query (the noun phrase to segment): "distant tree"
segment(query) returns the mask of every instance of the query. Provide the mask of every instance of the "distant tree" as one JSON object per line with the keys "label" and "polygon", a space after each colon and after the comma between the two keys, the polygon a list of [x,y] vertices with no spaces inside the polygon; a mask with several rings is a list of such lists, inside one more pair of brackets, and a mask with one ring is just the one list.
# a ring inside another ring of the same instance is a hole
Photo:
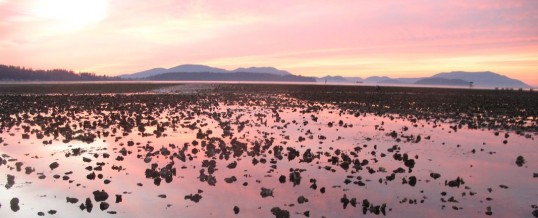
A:
{"label": "distant tree", "polygon": [[78,74],[72,71],[64,69],[40,70],[34,70],[30,68],[15,66],[0,65],[0,81],[92,81],[115,80],[121,80],[117,77],[99,76],[95,75],[97,74],[84,72]]}

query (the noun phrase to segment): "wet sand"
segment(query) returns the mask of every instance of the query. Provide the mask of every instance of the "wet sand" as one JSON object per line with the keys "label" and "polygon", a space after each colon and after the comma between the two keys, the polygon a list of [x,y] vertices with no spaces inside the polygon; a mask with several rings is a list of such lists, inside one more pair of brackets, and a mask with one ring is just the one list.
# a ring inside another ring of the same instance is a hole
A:
{"label": "wet sand", "polygon": [[252,84],[152,84],[134,84],[0,85],[0,185],[0,217],[56,216],[61,217],[146,217],[150,216],[185,217],[355,217],[359,216],[418,217],[446,216],[467,217],[537,217],[538,188],[538,155],[535,139],[538,133],[538,94],[534,92],[487,90],[388,87]]}

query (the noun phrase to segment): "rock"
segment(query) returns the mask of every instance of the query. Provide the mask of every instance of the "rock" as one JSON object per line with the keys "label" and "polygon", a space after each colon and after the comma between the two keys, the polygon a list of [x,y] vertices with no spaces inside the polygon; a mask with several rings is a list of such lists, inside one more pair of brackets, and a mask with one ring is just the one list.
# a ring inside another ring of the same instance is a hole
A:
{"label": "rock", "polygon": [[465,184],[464,183],[463,179],[459,178],[461,177],[457,177],[457,179],[446,182],[445,180],[445,185],[446,185],[450,187],[457,187],[459,188],[461,184]]}
{"label": "rock", "polygon": [[73,204],[78,203],[79,200],[77,198],[73,198],[67,197],[66,198],[67,203],[69,203]]}
{"label": "rock", "polygon": [[301,176],[299,171],[298,170],[294,170],[294,171],[290,173],[289,178],[289,179],[293,184],[294,188],[297,185],[299,185],[301,181]]}
{"label": "rock", "polygon": [[25,174],[29,175],[30,174],[35,171],[35,169],[31,167],[27,166],[29,167],[25,167]]}
{"label": "rock", "polygon": [[274,197],[273,194],[273,189],[263,188],[262,186],[260,194],[262,197],[263,198],[267,197],[269,196]]}
{"label": "rock", "polygon": [[535,209],[532,213],[532,215],[536,218],[538,218],[538,209]]}
{"label": "rock", "polygon": [[357,199],[355,198],[353,198],[350,200],[350,204],[354,207],[356,207],[357,203]]}
{"label": "rock", "polygon": [[410,178],[409,176],[409,182],[408,180],[409,185],[414,187],[416,185],[417,181],[416,177],[415,176],[411,176]]}
{"label": "rock", "polygon": [[98,190],[93,192],[94,198],[94,199],[96,202],[105,201],[108,199],[109,195],[104,190],[100,191],[99,192]]}
{"label": "rock", "polygon": [[303,196],[298,197],[298,200],[297,200],[299,204],[307,203],[309,200]]}
{"label": "rock", "polygon": [[516,162],[515,162],[518,167],[522,167],[525,162],[525,160],[523,156],[518,156],[516,160]]}
{"label": "rock", "polygon": [[51,215],[53,215],[57,213],[57,211],[55,210],[50,210],[47,212]]}
{"label": "rock", "polygon": [[234,205],[233,212],[234,210],[234,214],[238,214],[240,211],[239,207],[235,206]]}
{"label": "rock", "polygon": [[281,175],[279,178],[279,182],[281,183],[285,183],[286,181],[286,176],[285,175]]}
{"label": "rock", "polygon": [[415,163],[414,159],[408,159],[410,160],[406,160],[404,163],[404,165],[408,167],[409,168],[414,168],[415,164]]}
{"label": "rock", "polygon": [[40,216],[44,216],[46,214],[43,212],[38,212],[37,215]]}
{"label": "rock", "polygon": [[226,183],[232,183],[238,180],[236,178],[235,176],[230,176],[232,177],[226,178],[224,179]]}
{"label": "rock", "polygon": [[118,203],[122,202],[122,195],[116,194],[116,198],[115,203]]}
{"label": "rock", "polygon": [[104,211],[108,209],[110,205],[106,202],[101,202],[100,204],[100,208],[103,212]]}
{"label": "rock", "polygon": [[97,177],[96,176],[95,172],[93,172],[91,173],[86,176],[88,180],[93,180]]}
{"label": "rock", "polygon": [[485,214],[489,216],[491,216],[493,213],[490,206],[489,205],[486,209],[486,210]]}
{"label": "rock", "polygon": [[49,165],[49,166],[51,170],[53,170],[57,168],[58,166],[59,168],[59,164],[56,162],[54,162]]}
{"label": "rock", "polygon": [[5,186],[6,189],[9,189],[14,185],[15,181],[14,182],[15,178],[13,175],[11,175],[7,174],[7,182]]}
{"label": "rock", "polygon": [[271,210],[272,214],[277,218],[289,218],[290,216],[290,215],[289,211],[280,209],[279,207],[273,207]]}
{"label": "rock", "polygon": [[161,194],[157,196],[161,198],[165,198],[168,197],[164,194]]}
{"label": "rock", "polygon": [[92,213],[91,212],[93,208],[93,204],[90,198],[87,198],[85,202],[85,207],[88,213]]}
{"label": "rock", "polygon": [[347,209],[346,208],[350,201],[347,197],[345,193],[344,195],[341,199],[341,203],[343,203],[343,209]]}
{"label": "rock", "polygon": [[442,176],[438,173],[430,173],[430,177],[434,179],[437,179],[441,177]]}
{"label": "rock", "polygon": [[198,194],[192,194],[185,196],[184,200],[185,199],[186,200],[190,200],[196,203],[198,203],[202,198],[202,196]]}
{"label": "rock", "polygon": [[15,212],[19,211],[20,210],[19,203],[19,199],[17,198],[12,198],[10,201],[10,206],[12,211]]}
{"label": "rock", "polygon": [[235,161],[227,165],[227,168],[232,169],[236,168],[237,164],[237,162]]}

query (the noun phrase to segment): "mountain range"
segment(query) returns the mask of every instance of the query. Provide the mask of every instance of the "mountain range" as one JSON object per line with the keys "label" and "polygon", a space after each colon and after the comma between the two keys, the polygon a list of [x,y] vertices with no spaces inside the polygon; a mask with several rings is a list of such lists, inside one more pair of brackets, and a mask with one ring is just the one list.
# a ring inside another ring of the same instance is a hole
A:
{"label": "mountain range", "polygon": [[488,71],[482,72],[466,72],[462,71],[444,72],[436,74],[430,77],[406,78],[393,78],[385,76],[374,76],[365,78],[357,77],[332,76],[314,77],[298,76],[284,70],[280,70],[273,67],[258,67],[238,68],[233,70],[229,70],[202,65],[187,64],[169,68],[155,68],[130,74],[126,74],[116,77],[99,76],[92,73],[76,73],[72,71],[64,70],[35,70],[27,68],[14,66],[0,65],[0,81],[84,81],[113,80],[158,80],[195,81],[247,81],[302,82],[335,83],[346,83],[353,84],[358,83],[371,84],[416,85],[435,85],[458,86],[494,87],[507,88],[530,88],[532,87],[519,80],[513,79],[503,75]]}
{"label": "mountain range", "polygon": [[[509,77],[488,71],[482,72],[474,72],[455,71],[451,72],[444,72],[436,74],[430,77],[414,78],[391,78],[385,77],[383,80],[378,77],[373,78],[380,84],[398,84],[400,85],[405,84],[428,85],[438,85],[461,86],[467,86],[471,85],[479,87],[497,87],[520,88],[528,88],[532,87],[519,80],[509,78]],[[371,78],[367,78],[364,80],[368,80]]]}
{"label": "mountain range", "polygon": [[148,70],[130,74],[124,74],[119,76],[120,78],[129,79],[139,79],[146,78],[166,73],[264,73],[282,76],[293,75],[287,71],[279,70],[273,67],[258,67],[240,68],[230,71],[224,69],[218,68],[202,65],[189,64],[185,64],[174,67],[168,69],[164,68],[155,68]]}
{"label": "mountain range", "polygon": [[165,68],[156,68],[144,71],[128,74],[120,75],[119,78],[130,79],[161,80],[183,80],[190,81],[194,80],[209,81],[277,81],[300,82],[339,83],[391,84],[394,85],[436,85],[459,86],[467,86],[471,85],[479,87],[497,87],[520,88],[527,88],[531,87],[521,81],[488,71],[482,72],[466,72],[462,71],[444,72],[436,74],[430,77],[406,78],[393,78],[385,76],[374,76],[365,78],[355,77],[333,76],[329,75],[322,77],[306,77],[294,75],[287,71],[277,69],[273,67],[260,67],[238,68],[234,70],[229,70],[202,65],[186,64],[167,69]]}

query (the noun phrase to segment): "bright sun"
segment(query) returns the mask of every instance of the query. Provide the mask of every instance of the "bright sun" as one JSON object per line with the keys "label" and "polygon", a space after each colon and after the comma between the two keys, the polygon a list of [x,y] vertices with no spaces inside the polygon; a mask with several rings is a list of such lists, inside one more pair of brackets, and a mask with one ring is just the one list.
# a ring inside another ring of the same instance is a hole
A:
{"label": "bright sun", "polygon": [[83,28],[84,27],[91,24],[96,23],[105,18],[107,14],[108,4],[107,0],[40,0],[35,3],[32,12],[38,18],[54,22],[57,26],[59,30],[66,31]]}

